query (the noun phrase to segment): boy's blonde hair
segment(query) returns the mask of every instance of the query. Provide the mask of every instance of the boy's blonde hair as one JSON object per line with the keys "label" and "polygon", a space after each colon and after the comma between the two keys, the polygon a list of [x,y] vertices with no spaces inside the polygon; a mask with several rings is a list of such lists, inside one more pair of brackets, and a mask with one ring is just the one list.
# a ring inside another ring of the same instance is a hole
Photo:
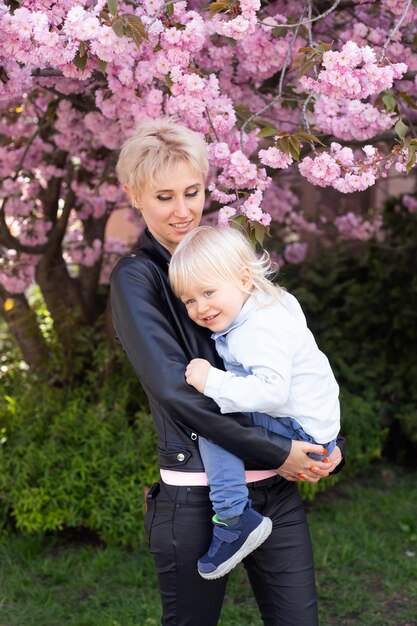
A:
{"label": "boy's blonde hair", "polygon": [[154,186],[157,182],[158,177],[174,169],[180,161],[188,163],[192,169],[206,180],[209,168],[207,145],[202,135],[168,118],[142,121],[122,146],[116,168],[119,179],[124,188],[137,196],[144,185]]}
{"label": "boy's blonde hair", "polygon": [[[180,242],[174,252],[169,265],[169,278],[173,291],[180,297],[186,293],[190,284],[202,287],[209,286],[213,280],[219,280],[231,283],[245,291],[241,282],[242,270],[249,269],[255,289],[270,295],[275,299],[280,297],[282,289],[272,284],[268,277],[277,273],[277,267],[271,261],[269,254],[265,250],[259,259],[248,239],[240,232],[234,228],[224,227],[200,226],[188,233]],[[253,289],[248,289],[247,293],[251,293]]]}

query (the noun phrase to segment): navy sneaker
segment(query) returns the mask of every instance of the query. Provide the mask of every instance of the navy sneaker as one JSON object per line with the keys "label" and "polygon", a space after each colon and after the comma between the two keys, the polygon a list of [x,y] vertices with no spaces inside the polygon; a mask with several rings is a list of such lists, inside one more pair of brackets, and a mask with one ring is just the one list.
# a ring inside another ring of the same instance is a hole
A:
{"label": "navy sneaker", "polygon": [[208,580],[219,578],[225,575],[230,571],[249,554],[265,541],[272,531],[272,522],[270,518],[261,515],[248,504],[240,517],[238,523],[228,526],[224,523],[216,521],[216,515],[213,519],[214,525],[212,542],[207,553],[199,559],[198,564],[199,575]]}

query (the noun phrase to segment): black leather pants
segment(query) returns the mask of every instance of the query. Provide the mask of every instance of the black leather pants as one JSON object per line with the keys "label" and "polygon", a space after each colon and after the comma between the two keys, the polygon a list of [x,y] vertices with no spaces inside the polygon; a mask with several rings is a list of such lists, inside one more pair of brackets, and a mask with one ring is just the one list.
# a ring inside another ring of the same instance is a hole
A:
{"label": "black leather pants", "polygon": [[[198,558],[206,552],[211,542],[213,513],[209,499],[207,487],[175,487],[159,482],[148,499],[148,508],[145,518],[145,526],[156,565],[163,612],[161,626],[217,626],[227,582],[227,576],[216,580],[206,581],[199,575],[196,566]],[[244,564],[265,626],[318,626],[317,606],[312,553],[309,533],[302,504],[295,484],[278,477],[248,484],[252,507],[273,520],[273,531],[267,540],[244,560]]]}

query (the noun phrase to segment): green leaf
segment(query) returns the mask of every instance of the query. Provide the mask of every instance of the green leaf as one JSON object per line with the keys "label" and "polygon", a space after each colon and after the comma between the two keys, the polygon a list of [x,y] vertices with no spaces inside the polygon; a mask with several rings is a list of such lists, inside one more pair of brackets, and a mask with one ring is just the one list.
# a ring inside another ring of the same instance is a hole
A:
{"label": "green leaf", "polygon": [[262,245],[264,240],[265,234],[265,226],[258,222],[254,222],[252,226],[254,233],[256,243],[257,242],[261,245]]}
{"label": "green leaf", "polygon": [[0,67],[0,81],[4,84],[6,84],[7,83],[9,79],[8,75],[3,67]]}
{"label": "green leaf", "polygon": [[308,61],[300,65],[299,73],[298,76],[300,77],[306,74],[313,68],[317,65],[317,61],[313,60],[312,61]]}
{"label": "green leaf", "polygon": [[113,21],[111,25],[112,28],[115,33],[118,37],[123,37],[124,35],[124,26],[123,19],[120,15],[113,20]]}
{"label": "green leaf", "polygon": [[390,94],[385,94],[382,98],[385,108],[386,111],[389,112],[397,108],[397,104],[396,100],[394,96]]}
{"label": "green leaf", "polygon": [[169,90],[171,90],[171,89],[173,82],[169,74],[166,74],[164,78],[165,82],[167,85]]}
{"label": "green leaf", "polygon": [[286,36],[288,34],[289,30],[288,28],[284,28],[279,26],[277,26],[273,28],[271,32],[272,36],[279,38]]}
{"label": "green leaf", "polygon": [[85,69],[87,62],[88,58],[86,52],[85,47],[83,43],[81,43],[79,48],[74,59],[74,64],[75,62],[76,67],[82,71]]}
{"label": "green leaf", "polygon": [[318,139],[318,137],[313,134],[302,131],[299,131],[292,136],[300,140],[304,140],[309,142],[312,143],[316,143],[322,145],[326,145]]}
{"label": "green leaf", "polygon": [[401,97],[401,99],[405,101],[408,106],[414,109],[417,109],[417,104],[415,100],[405,92],[398,92],[399,97]]}
{"label": "green leaf", "polygon": [[252,115],[252,114],[250,110],[247,106],[243,105],[238,105],[234,107],[235,112],[238,117],[244,121],[248,120]]}
{"label": "green leaf", "polygon": [[230,221],[231,226],[241,231],[245,226],[247,222],[247,218],[246,217],[242,215],[238,215],[238,216],[233,217]]}
{"label": "green leaf", "polygon": [[114,16],[118,15],[117,14],[118,6],[118,0],[107,0],[107,4],[109,12]]}
{"label": "green leaf", "polygon": [[288,135],[278,140],[276,144],[278,148],[279,148],[288,156],[292,156],[291,153],[290,143]]}
{"label": "green leaf", "polygon": [[416,162],[416,149],[414,146],[410,146],[408,150],[408,155],[409,159],[406,165],[406,168],[407,174]]}
{"label": "green leaf", "polygon": [[290,136],[289,139],[289,144],[290,154],[292,158],[296,161],[299,161],[300,153],[300,146],[299,142],[294,136]]}
{"label": "green leaf", "polygon": [[408,127],[403,123],[401,119],[399,119],[394,128],[399,137],[403,140],[408,130]]}
{"label": "green leaf", "polygon": [[174,6],[171,1],[171,3],[169,4],[167,3],[171,0],[164,0],[166,7],[166,11],[168,16],[171,18],[174,12]]}
{"label": "green leaf", "polygon": [[106,74],[107,62],[102,60],[103,59],[98,59],[98,63],[100,72],[104,74],[104,75]]}
{"label": "green leaf", "polygon": [[231,4],[231,0],[217,0],[217,1],[210,3],[209,10],[210,8],[210,18],[211,18],[215,15],[220,12],[227,12],[229,9]]}
{"label": "green leaf", "polygon": [[263,129],[258,132],[257,137],[264,138],[277,135],[278,129],[272,126],[265,126]]}
{"label": "green leaf", "polygon": [[148,40],[148,36],[145,28],[141,20],[138,16],[134,15],[126,15],[122,17],[124,17],[126,25],[125,34],[133,39],[138,47],[142,44],[143,40]]}

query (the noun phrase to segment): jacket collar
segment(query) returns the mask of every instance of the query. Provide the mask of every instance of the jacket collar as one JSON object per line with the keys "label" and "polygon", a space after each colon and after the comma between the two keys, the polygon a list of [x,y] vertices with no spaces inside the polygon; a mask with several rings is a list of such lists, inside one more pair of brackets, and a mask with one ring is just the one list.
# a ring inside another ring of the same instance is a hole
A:
{"label": "jacket collar", "polygon": [[143,251],[160,265],[160,266],[165,267],[168,265],[171,259],[171,255],[169,251],[160,244],[154,237],[147,228],[146,228],[139,240],[139,249]]}

